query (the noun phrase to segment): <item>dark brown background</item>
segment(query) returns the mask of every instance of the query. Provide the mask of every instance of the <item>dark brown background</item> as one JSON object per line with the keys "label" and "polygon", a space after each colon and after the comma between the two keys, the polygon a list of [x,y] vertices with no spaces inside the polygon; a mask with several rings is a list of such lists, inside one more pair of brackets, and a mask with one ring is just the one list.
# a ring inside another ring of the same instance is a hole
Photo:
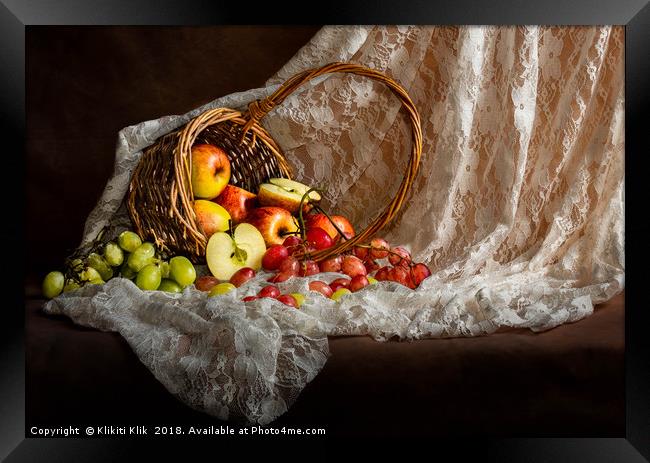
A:
{"label": "dark brown background", "polygon": [[[173,398],[139,361],[125,341],[117,333],[104,333],[74,325],[69,319],[43,315],[38,283],[45,272],[57,267],[81,237],[83,223],[111,175],[116,134],[123,127],[165,115],[183,113],[220,96],[260,86],[312,37],[319,27],[220,27],[202,28],[136,27],[28,27],[26,36],[27,68],[26,232],[27,236],[26,369],[27,425],[68,426],[74,424],[220,424],[216,419],[192,410]],[[273,425],[313,426],[326,427],[329,435],[392,435],[601,436],[624,436],[624,300],[622,294],[583,321],[538,334],[525,330],[505,330],[488,337],[380,343],[364,337],[330,339],[331,356],[321,373],[307,386],[294,406]]]}
{"label": "dark brown background", "polygon": [[26,239],[28,243],[26,265],[30,273],[39,275],[59,267],[67,252],[79,243],[85,219],[94,206],[112,172],[115,146],[118,131],[127,126],[171,114],[182,114],[223,95],[259,87],[288,61],[315,33],[320,27],[247,27],[239,26],[217,27],[28,27],[26,37],[26,98],[27,118],[26,163]]}

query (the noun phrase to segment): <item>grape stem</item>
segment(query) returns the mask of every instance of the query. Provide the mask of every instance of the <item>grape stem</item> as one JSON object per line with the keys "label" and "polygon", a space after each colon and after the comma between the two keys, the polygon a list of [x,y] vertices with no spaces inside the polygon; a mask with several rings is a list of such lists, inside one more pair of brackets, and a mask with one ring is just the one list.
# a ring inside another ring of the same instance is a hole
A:
{"label": "grape stem", "polygon": [[348,238],[343,233],[336,224],[327,212],[318,205],[314,205],[314,207],[318,212],[323,213],[333,226],[339,234],[343,240],[347,241]]}
{"label": "grape stem", "polygon": [[[389,249],[383,248],[374,247],[370,245],[358,244],[360,245],[355,245],[355,247],[363,248],[367,249],[380,251],[384,251],[390,254],[396,255],[400,257],[400,262],[406,258],[402,255]],[[413,262],[409,261],[409,266],[414,266]]]}
{"label": "grape stem", "polygon": [[[302,240],[304,241],[306,237],[306,231],[303,216],[303,206],[310,193],[315,191],[322,195],[322,190],[318,188],[309,188],[303,195],[300,202],[299,209],[299,227]],[[319,208],[315,204],[314,207]]]}

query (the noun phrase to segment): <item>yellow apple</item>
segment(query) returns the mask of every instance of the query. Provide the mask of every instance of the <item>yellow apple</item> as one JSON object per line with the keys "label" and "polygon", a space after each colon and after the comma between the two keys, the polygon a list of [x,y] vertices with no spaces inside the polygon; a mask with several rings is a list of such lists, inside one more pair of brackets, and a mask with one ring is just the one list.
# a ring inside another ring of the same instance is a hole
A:
{"label": "yellow apple", "polygon": [[213,276],[220,280],[229,280],[233,274],[242,268],[248,267],[258,271],[261,267],[262,258],[266,250],[264,239],[261,234],[252,224],[243,223],[236,226],[231,237],[227,232],[217,232],[211,236],[206,247],[206,261],[209,269]]}
{"label": "yellow apple", "polygon": [[197,223],[206,237],[208,238],[215,233],[228,230],[230,217],[228,211],[220,205],[208,200],[194,200],[193,206],[196,216]]}
{"label": "yellow apple", "polygon": [[[287,210],[293,214],[298,212],[303,195],[311,188],[306,185],[286,178],[271,178],[268,183],[261,183],[258,194],[258,202],[263,206],[271,206],[280,207]],[[320,194],[313,190],[308,196],[303,205],[313,202],[318,202],[321,198]]]}
{"label": "yellow apple", "polygon": [[193,193],[195,198],[212,199],[216,197],[223,191],[230,180],[231,171],[230,162],[226,153],[221,149],[213,145],[205,144],[193,145],[191,152],[191,182]]}

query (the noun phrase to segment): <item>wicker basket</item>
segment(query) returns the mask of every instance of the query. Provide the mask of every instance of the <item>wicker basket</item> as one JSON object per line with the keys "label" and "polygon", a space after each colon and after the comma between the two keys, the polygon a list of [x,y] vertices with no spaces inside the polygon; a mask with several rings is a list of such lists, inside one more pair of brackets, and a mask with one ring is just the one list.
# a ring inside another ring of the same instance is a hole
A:
{"label": "wicker basket", "polygon": [[226,151],[231,162],[231,183],[255,193],[259,185],[272,177],[292,177],[291,169],[277,144],[258,121],[302,84],[324,74],[340,72],[364,76],[386,84],[400,100],[408,116],[412,131],[412,144],[409,162],[396,195],[379,216],[372,221],[367,228],[348,240],[340,240],[336,246],[310,254],[314,260],[319,261],[349,249],[356,243],[367,241],[393,219],[402,205],[418,171],[422,149],[422,137],[419,114],[404,88],[389,77],[377,71],[360,65],[347,63],[331,63],[320,68],[304,71],[289,79],[269,97],[251,103],[246,113],[226,108],[212,109],[201,114],[179,129],[162,137],[145,150],[132,176],[127,199],[128,211],[137,232],[144,238],[153,241],[164,251],[186,255],[196,262],[203,262],[207,240],[197,224],[192,204],[193,198],[191,183],[191,147],[196,143],[209,143],[220,147]]}

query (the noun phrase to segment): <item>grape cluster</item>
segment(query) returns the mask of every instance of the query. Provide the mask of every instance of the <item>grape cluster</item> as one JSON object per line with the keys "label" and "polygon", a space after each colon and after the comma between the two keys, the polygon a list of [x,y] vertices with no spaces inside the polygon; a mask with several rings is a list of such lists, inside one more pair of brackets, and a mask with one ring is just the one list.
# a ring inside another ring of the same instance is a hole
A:
{"label": "grape cluster", "polygon": [[[257,295],[244,297],[242,301],[247,302],[266,297],[277,299],[287,305],[298,308],[305,301],[305,295],[298,293],[282,294],[277,286],[273,284],[286,281],[296,276],[311,276],[323,272],[344,273],[346,277],[337,278],[329,284],[323,281],[316,280],[309,283],[309,289],[337,301],[347,294],[361,290],[367,286],[382,281],[394,281],[415,290],[424,279],[431,275],[429,268],[423,263],[413,263],[409,251],[400,246],[392,248],[386,240],[377,237],[368,244],[355,246],[352,252],[330,257],[318,263],[309,258],[308,253],[334,245],[327,233],[321,233],[312,229],[306,233],[304,240],[297,236],[288,236],[281,245],[274,245],[268,248],[262,259],[263,270],[276,273],[268,280],[270,284],[262,288]],[[242,268],[233,275],[228,282],[220,283],[218,279],[211,276],[205,276],[198,279],[196,283],[197,290],[209,291],[210,296],[220,295],[244,284],[257,275],[254,269]]]}
{"label": "grape cluster", "polygon": [[114,277],[122,277],[133,281],[141,290],[158,290],[174,293],[181,293],[183,288],[195,282],[197,272],[190,260],[182,256],[176,256],[166,261],[161,254],[152,243],[144,242],[136,232],[126,230],[118,236],[116,242],[110,241],[104,244],[99,239],[93,244],[89,253],[75,256],[68,260],[65,273],[58,271],[49,272],[43,280],[42,289],[45,297],[52,298],[62,293],[77,289],[87,284],[102,284]]}

